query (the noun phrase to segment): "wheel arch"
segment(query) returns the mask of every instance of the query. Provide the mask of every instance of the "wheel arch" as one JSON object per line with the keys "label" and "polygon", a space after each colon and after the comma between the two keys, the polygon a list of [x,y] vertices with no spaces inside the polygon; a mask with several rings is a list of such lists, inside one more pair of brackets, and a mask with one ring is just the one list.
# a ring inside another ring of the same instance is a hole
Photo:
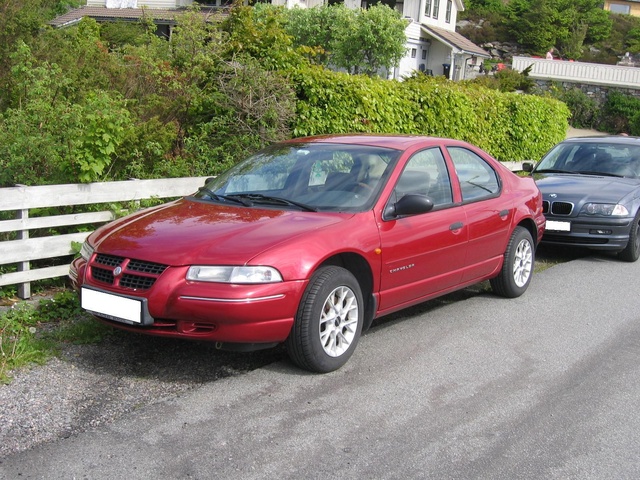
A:
{"label": "wheel arch", "polygon": [[534,249],[538,244],[538,231],[537,226],[534,220],[530,218],[524,218],[515,226],[521,226],[527,229],[531,235],[534,245]]}
{"label": "wheel arch", "polygon": [[371,326],[377,310],[377,304],[375,296],[373,294],[373,283],[374,285],[373,272],[371,266],[363,256],[352,252],[344,252],[332,256],[326,259],[318,268],[331,265],[338,266],[344,268],[354,275],[360,286],[364,302],[363,331],[365,331]]}

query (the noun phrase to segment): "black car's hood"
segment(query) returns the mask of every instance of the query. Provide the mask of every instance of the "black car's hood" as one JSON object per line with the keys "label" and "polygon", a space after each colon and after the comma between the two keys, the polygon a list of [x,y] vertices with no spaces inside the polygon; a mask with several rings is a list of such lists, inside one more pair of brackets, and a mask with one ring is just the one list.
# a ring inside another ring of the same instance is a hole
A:
{"label": "black car's hood", "polygon": [[577,206],[587,202],[604,203],[620,203],[628,196],[640,188],[640,181],[637,179],[578,174],[538,174],[534,173],[534,178],[545,200],[570,202]]}

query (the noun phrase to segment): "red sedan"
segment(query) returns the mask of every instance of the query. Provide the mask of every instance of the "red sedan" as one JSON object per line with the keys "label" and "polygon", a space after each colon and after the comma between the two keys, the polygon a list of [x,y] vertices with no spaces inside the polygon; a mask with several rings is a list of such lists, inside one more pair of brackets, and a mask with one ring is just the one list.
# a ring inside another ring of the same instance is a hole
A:
{"label": "red sedan", "polygon": [[222,348],[266,348],[284,342],[291,359],[301,368],[327,373],[342,366],[353,353],[362,331],[370,326],[373,319],[488,279],[497,295],[516,298],[527,290],[533,272],[535,249],[544,231],[541,194],[531,178],[520,178],[478,148],[462,141],[416,136],[349,135],[301,138],[271,146],[209,181],[192,196],[133,214],[103,227],[89,236],[69,274],[80,294],[82,307],[115,327],[161,336],[212,341]]}

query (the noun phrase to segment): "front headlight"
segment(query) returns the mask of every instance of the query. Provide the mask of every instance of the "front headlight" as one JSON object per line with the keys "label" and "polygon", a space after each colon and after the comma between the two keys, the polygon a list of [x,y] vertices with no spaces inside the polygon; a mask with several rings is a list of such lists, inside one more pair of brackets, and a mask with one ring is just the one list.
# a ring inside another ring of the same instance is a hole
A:
{"label": "front headlight", "polygon": [[588,203],[583,206],[581,213],[584,213],[590,215],[617,216],[628,216],[629,212],[625,206],[618,204],[606,204],[592,203]]}
{"label": "front headlight", "polygon": [[80,255],[84,260],[89,261],[94,252],[94,248],[86,241],[82,244],[82,246],[80,250]]}
{"label": "front headlight", "polygon": [[266,266],[191,266],[188,271],[186,276],[187,280],[206,282],[248,284],[273,283],[281,282],[282,278],[280,274],[275,268]]}

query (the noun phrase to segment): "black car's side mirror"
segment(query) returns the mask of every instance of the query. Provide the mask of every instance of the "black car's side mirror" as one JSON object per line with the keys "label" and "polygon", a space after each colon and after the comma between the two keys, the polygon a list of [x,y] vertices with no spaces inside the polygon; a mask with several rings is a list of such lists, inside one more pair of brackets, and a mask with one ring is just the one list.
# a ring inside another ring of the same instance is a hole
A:
{"label": "black car's side mirror", "polygon": [[418,194],[407,194],[395,203],[390,204],[385,210],[384,215],[386,219],[402,216],[419,214],[428,212],[434,208],[433,200],[429,196]]}
{"label": "black car's side mirror", "polygon": [[524,162],[522,165],[523,172],[524,171],[530,173],[532,172],[534,167],[534,163],[530,162]]}

